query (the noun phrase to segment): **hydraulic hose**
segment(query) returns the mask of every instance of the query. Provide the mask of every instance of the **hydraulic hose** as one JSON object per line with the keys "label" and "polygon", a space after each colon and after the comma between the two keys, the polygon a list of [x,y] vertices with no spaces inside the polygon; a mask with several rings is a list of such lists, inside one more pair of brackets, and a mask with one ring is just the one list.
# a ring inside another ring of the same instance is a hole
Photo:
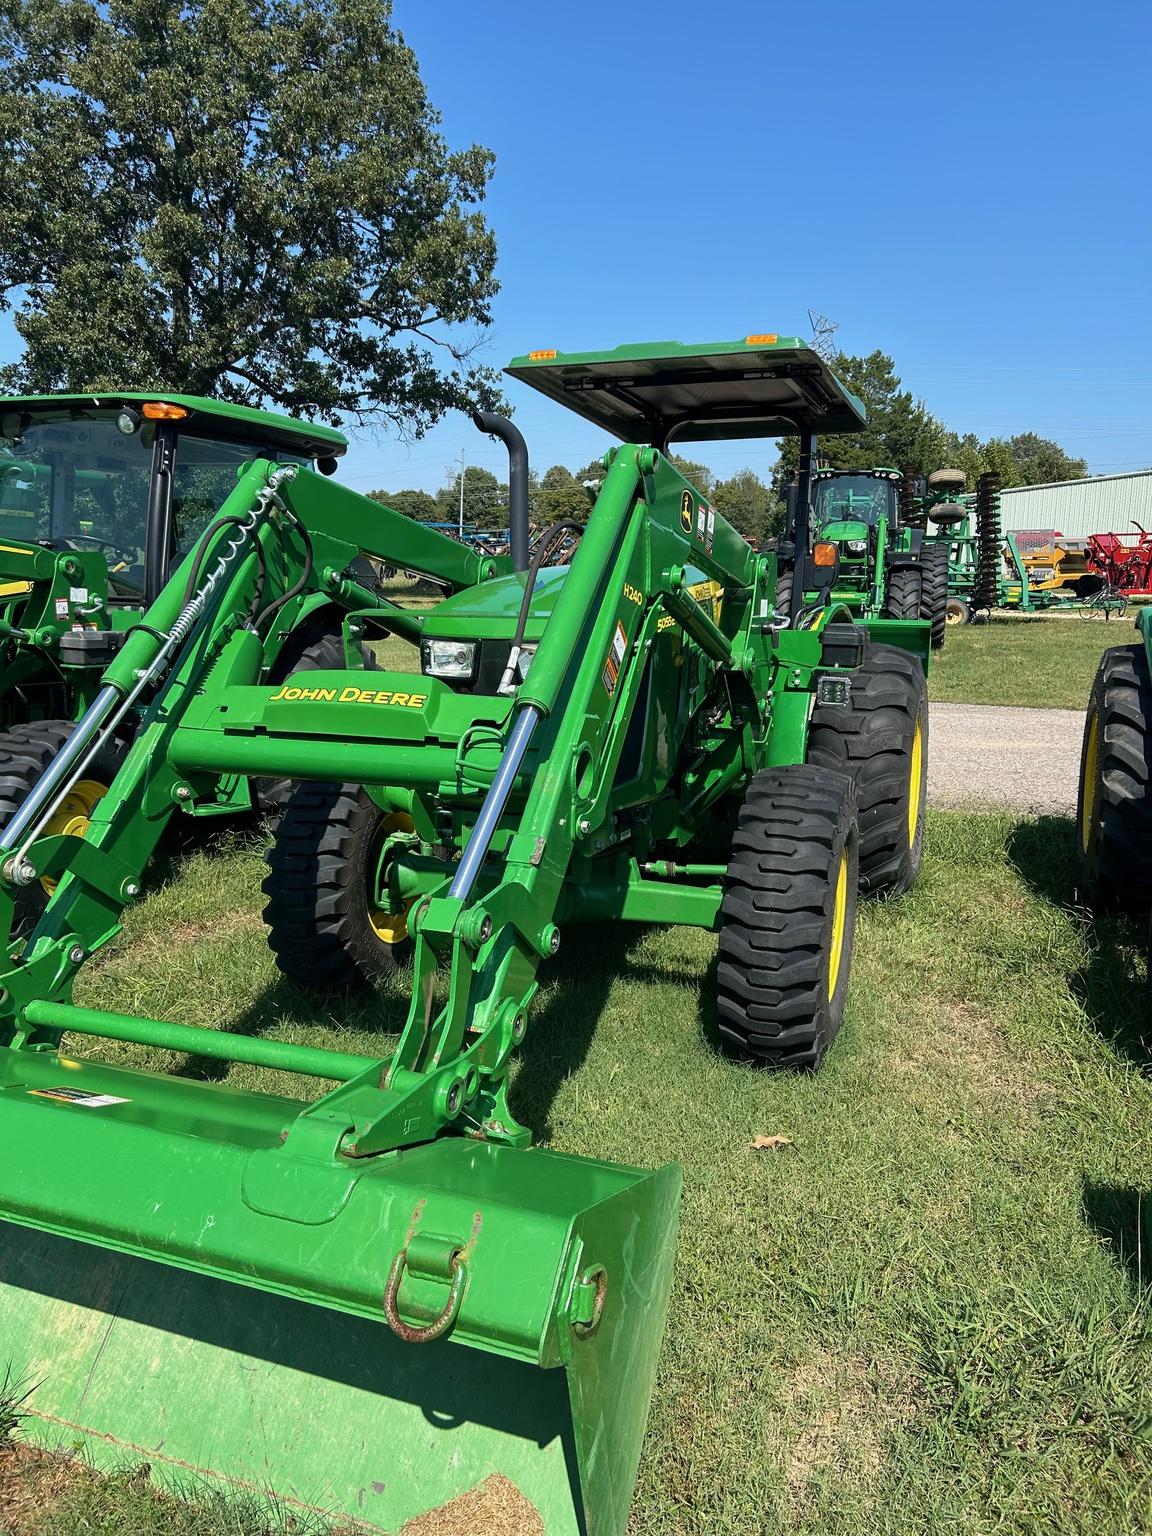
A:
{"label": "hydraulic hose", "polygon": [[511,693],[515,686],[516,671],[523,644],[536,579],[552,548],[563,533],[573,532],[579,537],[583,532],[583,525],[570,520],[564,520],[546,528],[537,542],[528,565],[524,591],[509,655],[509,659],[497,690],[498,694],[505,695]]}

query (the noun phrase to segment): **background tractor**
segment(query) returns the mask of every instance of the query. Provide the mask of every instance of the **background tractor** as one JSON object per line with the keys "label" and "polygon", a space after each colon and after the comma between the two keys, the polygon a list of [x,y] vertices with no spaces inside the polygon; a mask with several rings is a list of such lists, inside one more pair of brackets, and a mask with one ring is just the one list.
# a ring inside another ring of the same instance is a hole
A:
{"label": "background tractor", "polygon": [[944,642],[948,594],[947,551],[925,540],[922,526],[901,516],[900,473],[896,469],[876,468],[864,472],[821,469],[814,475],[812,519],[819,539],[835,545],[839,562],[833,597],[859,616],[926,620],[930,626],[932,647],[939,648]]}
{"label": "background tractor", "polygon": [[[61,396],[0,399],[0,720],[9,767],[0,755],[0,806],[11,803],[31,765],[43,768],[67,735],[77,714],[93,701],[104,670],[186,557],[235,484],[241,466],[259,456],[332,474],[348,443],[339,431],[212,399],[169,394],[108,393],[97,396]],[[294,628],[274,630],[269,658],[274,678],[341,661],[340,611],[321,587],[294,609]],[[67,807],[68,815],[87,815],[114,773],[121,749],[111,742]],[[286,785],[266,781],[255,787],[263,809],[273,810],[286,792]],[[247,786],[239,786],[228,810],[247,806]],[[365,560],[359,574],[370,583],[374,575]]]}
{"label": "background tractor", "polygon": [[[531,1147],[508,1088],[544,963],[589,921],[692,925],[718,933],[715,1021],[732,1050],[769,1068],[814,1069],[839,1031],[852,959],[857,890],[903,892],[916,880],[923,844],[929,626],[918,619],[859,621],[829,595],[836,569],[817,560],[806,515],[815,430],[858,431],[864,411],[800,341],[772,336],[709,346],[654,345],[516,358],[508,372],[620,439],[569,564],[548,567],[549,551],[574,530],[558,523],[527,548],[527,447],[511,422],[482,412],[476,422],[510,446],[510,556],[490,558],[296,465],[254,460],[107,667],[92,702],[44,772],[34,766],[0,837],[0,921],[10,933],[0,990],[0,1359],[35,1388],[22,1408],[24,1430],[46,1445],[84,1443],[99,1462],[144,1454],[155,1477],[185,1477],[187,1466],[388,1532],[496,1483],[507,1529],[622,1536],[627,1519],[669,1292],[680,1183],[676,1167],[643,1170]],[[227,802],[236,782],[260,775],[296,782],[270,851],[265,920],[281,971],[312,993],[405,983],[410,999],[399,1033],[372,1055],[77,1005],[75,976],[117,933],[167,823]],[[667,458],[670,439],[766,436],[801,431],[801,490],[782,553],[756,553]],[[276,1072],[265,1093],[107,1063],[97,1041],[118,1040]],[[320,599],[342,611],[340,663],[279,679],[276,645]],[[364,557],[430,576],[450,594],[428,613],[402,610],[360,577]],[[126,753],[110,787],[82,824],[59,819],[98,756],[118,739]],[[367,669],[361,643],[378,629],[418,647],[420,674]],[[47,904],[18,927],[24,894],[47,883]],[[318,1098],[289,1085],[323,1079]]]}

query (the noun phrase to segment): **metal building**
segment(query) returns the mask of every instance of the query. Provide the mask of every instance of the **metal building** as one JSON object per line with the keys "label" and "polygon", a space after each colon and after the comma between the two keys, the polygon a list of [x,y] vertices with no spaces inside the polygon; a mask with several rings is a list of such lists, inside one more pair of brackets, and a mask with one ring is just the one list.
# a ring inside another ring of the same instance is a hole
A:
{"label": "metal building", "polygon": [[1134,522],[1152,531],[1152,469],[1132,473],[1098,476],[1083,479],[1009,489],[1001,492],[1002,526],[1005,532],[1027,529],[1055,529],[1069,537],[1085,538],[1088,534],[1105,532],[1134,533]]}

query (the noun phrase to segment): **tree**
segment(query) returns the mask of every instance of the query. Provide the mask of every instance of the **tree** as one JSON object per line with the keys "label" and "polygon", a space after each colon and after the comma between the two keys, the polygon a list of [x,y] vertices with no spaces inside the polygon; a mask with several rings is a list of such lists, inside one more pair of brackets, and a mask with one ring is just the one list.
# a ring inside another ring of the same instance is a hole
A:
{"label": "tree", "polygon": [[494,164],[486,148],[449,151],[411,51],[391,25],[391,0],[0,0],[0,307],[14,307],[25,354],[0,375],[0,387],[21,392],[121,387],[178,389],[331,418],[382,418],[417,438],[448,409],[499,402],[492,373],[472,366],[476,327],[488,325],[495,283],[495,241],[479,210]]}
{"label": "tree", "polygon": [[778,499],[750,468],[746,468],[727,479],[717,482],[712,491],[711,500],[717,511],[754,545],[758,546],[770,532],[775,532],[782,518],[782,507]]}
{"label": "tree", "polygon": [[[470,465],[464,469],[463,519],[466,525],[487,528],[502,528],[508,525],[508,487],[500,483],[494,473],[482,467]],[[439,491],[435,499],[438,518],[455,523],[460,515],[460,477],[459,472],[449,484]]]}
{"label": "tree", "polygon": [[417,489],[407,489],[394,492],[375,490],[368,493],[368,498],[386,506],[403,515],[418,521],[436,521],[443,520],[436,500],[427,492]]}
{"label": "tree", "polygon": [[587,519],[591,504],[583,487],[567,468],[556,464],[548,469],[542,477],[536,501],[536,514],[540,521],[549,524],[567,520],[583,524]]}
{"label": "tree", "polygon": [[1018,476],[1015,483],[1021,485],[1035,485],[1055,481],[1086,478],[1087,474],[1087,461],[1069,456],[1057,443],[1032,433],[1017,434],[1008,440],[1008,448]]}

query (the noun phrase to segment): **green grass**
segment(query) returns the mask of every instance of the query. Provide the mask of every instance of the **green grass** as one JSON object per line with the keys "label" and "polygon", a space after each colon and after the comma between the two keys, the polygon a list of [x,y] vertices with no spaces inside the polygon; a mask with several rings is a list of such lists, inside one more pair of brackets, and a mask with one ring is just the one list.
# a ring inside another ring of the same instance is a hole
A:
{"label": "green grass", "polygon": [[[923,880],[909,897],[863,905],[845,1029],[819,1076],[777,1079],[725,1059],[716,1048],[711,1016],[715,938],[689,930],[573,929],[545,977],[516,1080],[515,1107],[543,1141],[563,1150],[643,1164],[679,1159],[686,1178],[674,1297],[629,1536],[961,1536],[965,1533],[1126,1533],[1152,1529],[1152,1342],[1140,1218],[1152,1175],[1152,1093],[1142,1032],[1143,959],[1124,925],[1094,930],[1070,909],[1070,823],[934,813]],[[401,989],[383,991],[375,1005],[311,1004],[276,977],[259,923],[259,849],[234,842],[212,857],[193,855],[131,914],[125,939],[85,971],[79,1002],[369,1049],[402,1017]],[[255,1536],[267,1523],[241,1506],[172,1504],[129,1477],[104,1481],[11,1451],[0,1455],[0,1529],[11,1535]],[[237,1067],[229,1082],[283,1089],[286,1080]],[[756,1134],[784,1134],[793,1144],[773,1154],[749,1149]],[[213,1064],[151,1056],[166,1069],[217,1072]],[[103,1047],[128,1061],[147,1059],[138,1049]]]}
{"label": "green grass", "polygon": [[1132,610],[1125,619],[998,615],[989,622],[949,630],[942,651],[933,655],[929,676],[929,696],[933,701],[1085,709],[1101,652],[1107,647],[1135,642]]}

